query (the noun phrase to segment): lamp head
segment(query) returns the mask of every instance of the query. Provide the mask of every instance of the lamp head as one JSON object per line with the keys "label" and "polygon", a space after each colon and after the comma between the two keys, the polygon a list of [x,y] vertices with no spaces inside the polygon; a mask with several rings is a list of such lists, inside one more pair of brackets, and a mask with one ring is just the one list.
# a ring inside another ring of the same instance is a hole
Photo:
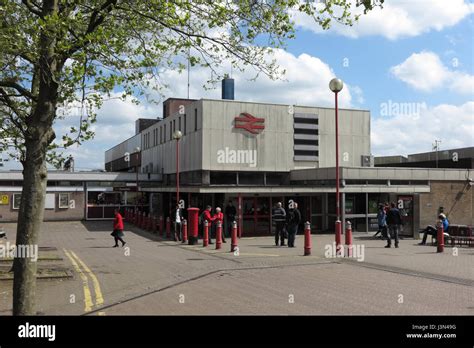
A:
{"label": "lamp head", "polygon": [[333,78],[330,82],[329,84],[329,88],[330,88],[332,92],[336,93],[340,92],[343,88],[343,82],[342,80],[337,78]]}
{"label": "lamp head", "polygon": [[173,138],[177,140],[179,140],[182,136],[182,132],[180,130],[176,130],[173,134]]}

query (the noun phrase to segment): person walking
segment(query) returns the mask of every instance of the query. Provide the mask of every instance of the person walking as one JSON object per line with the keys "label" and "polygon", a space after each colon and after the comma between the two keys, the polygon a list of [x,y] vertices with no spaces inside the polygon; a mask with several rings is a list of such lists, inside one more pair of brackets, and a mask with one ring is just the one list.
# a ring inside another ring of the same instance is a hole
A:
{"label": "person walking", "polygon": [[116,244],[112,247],[118,247],[118,241],[121,241],[123,247],[126,243],[122,238],[124,235],[123,231],[124,227],[123,223],[123,219],[119,211],[119,209],[115,209],[114,211],[115,219],[114,217],[113,228],[113,232],[110,234],[114,237],[115,243]]}
{"label": "person walking", "polygon": [[182,223],[184,219],[182,212],[182,210],[179,206],[178,204],[177,204],[175,209],[172,214],[172,215],[174,222],[174,240],[177,241],[181,241],[182,237]]}
{"label": "person walking", "polygon": [[285,230],[286,216],[286,212],[284,208],[282,207],[282,203],[278,201],[277,206],[273,211],[272,214],[272,220],[273,222],[274,220],[276,229],[275,230],[275,245],[278,246],[279,244],[279,239],[281,242],[280,246],[285,246]]}
{"label": "person walking", "polygon": [[[213,244],[212,239],[212,234],[214,217],[211,217],[211,212],[212,208],[209,204],[204,211],[203,214],[203,225],[205,220],[206,221],[208,222],[208,228],[209,233],[208,237],[209,241],[209,244]],[[204,225],[203,227],[203,232],[204,230]]]}
{"label": "person walking", "polygon": [[226,225],[224,230],[223,228],[223,237],[225,233],[226,234],[228,234],[225,236],[231,236],[232,231],[233,223],[235,220],[237,213],[235,206],[233,204],[232,200],[229,200],[227,205],[225,209],[225,217]]}
{"label": "person walking", "polygon": [[380,232],[381,234],[380,238],[382,238],[383,239],[386,235],[387,224],[386,221],[386,212],[383,204],[379,204],[377,215],[378,226],[378,230],[375,234],[374,237],[375,239]]}
{"label": "person walking", "polygon": [[301,221],[301,214],[298,208],[298,204],[294,202],[294,207],[289,209],[287,216],[288,236],[288,247],[292,247],[291,248],[295,247],[294,242],[295,244],[295,238],[298,231],[298,227]]}
{"label": "person walking", "polygon": [[[212,219],[213,217],[214,232],[217,239],[217,228],[218,222],[220,222],[222,227],[224,227],[223,224],[224,215],[221,211],[221,209],[220,207],[216,207],[216,212],[213,216]],[[222,228],[222,242],[225,243],[226,243],[225,236],[225,230],[226,229]]]}
{"label": "person walking", "polygon": [[399,230],[401,223],[402,225],[402,220],[400,212],[396,207],[395,203],[391,202],[391,208],[387,214],[386,221],[388,225],[389,230],[387,234],[387,244],[384,248],[391,248],[391,238],[395,238],[395,248],[399,248]]}

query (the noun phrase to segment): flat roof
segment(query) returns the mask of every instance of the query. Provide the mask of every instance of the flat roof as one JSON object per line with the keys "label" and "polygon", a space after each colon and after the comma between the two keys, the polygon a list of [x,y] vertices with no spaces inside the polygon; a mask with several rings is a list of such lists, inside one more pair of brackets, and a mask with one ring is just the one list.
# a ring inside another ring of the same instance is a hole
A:
{"label": "flat roof", "polygon": [[[69,181],[128,181],[135,182],[137,179],[137,173],[121,172],[101,172],[97,171],[91,172],[78,172],[56,171],[48,171],[48,181],[62,181],[60,180]],[[23,175],[21,171],[0,171],[0,181],[19,181],[23,180]],[[162,176],[159,174],[150,174],[150,179],[148,179],[148,174],[142,174],[138,173],[138,181],[159,181]]]}
{"label": "flat roof", "polygon": [[[259,102],[249,101],[234,100],[224,99],[218,99],[202,98],[198,100],[200,100],[204,101],[225,102],[241,103],[252,104],[266,105],[287,106],[291,105],[295,107],[313,108],[326,109],[332,110],[335,108],[333,107],[314,106],[292,104],[274,103]],[[371,112],[370,111],[369,109],[344,108],[338,107],[338,110],[359,111]]]}
{"label": "flat roof", "polygon": [[[367,180],[422,180],[455,181],[467,181],[468,178],[474,179],[474,174],[472,170],[466,169],[438,168],[423,168],[401,167],[340,167],[340,179]],[[293,181],[316,180],[335,180],[336,172],[335,166],[328,168],[315,168],[291,170],[290,177]]]}

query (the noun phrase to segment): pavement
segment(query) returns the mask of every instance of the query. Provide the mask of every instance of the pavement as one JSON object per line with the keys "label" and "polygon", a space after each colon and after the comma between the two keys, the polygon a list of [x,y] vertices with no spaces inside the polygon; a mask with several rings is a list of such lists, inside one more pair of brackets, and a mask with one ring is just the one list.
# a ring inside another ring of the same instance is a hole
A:
{"label": "pavement", "polygon": [[[400,240],[400,248],[385,249],[385,241],[374,239],[367,233],[354,233],[353,257],[334,257],[333,235],[312,235],[312,252],[310,256],[303,256],[303,235],[297,235],[296,248],[275,247],[273,237],[239,238],[239,254],[230,252],[230,237],[219,251],[212,245],[205,248],[200,244],[192,246],[166,240],[128,224],[124,227],[126,246],[122,248],[112,248],[111,221],[88,222],[45,222],[42,226],[39,246],[44,250],[55,250],[57,256],[53,267],[69,268],[74,276],[69,279],[37,280],[37,309],[40,314],[63,315],[161,315],[268,314],[291,315],[474,315],[474,248],[445,248],[445,253],[437,253],[434,245],[420,246],[417,240],[409,239]],[[0,284],[0,315],[11,314],[11,281],[3,280]],[[15,241],[16,224],[4,224],[9,240]]]}

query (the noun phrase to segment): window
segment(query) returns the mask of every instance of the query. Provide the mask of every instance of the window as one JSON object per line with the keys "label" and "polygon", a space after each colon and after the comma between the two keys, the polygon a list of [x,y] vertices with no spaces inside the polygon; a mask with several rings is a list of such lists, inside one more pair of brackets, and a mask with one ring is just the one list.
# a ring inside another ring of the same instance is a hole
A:
{"label": "window", "polygon": [[186,134],[186,114],[184,114],[184,125],[183,134]]}
{"label": "window", "polygon": [[45,209],[55,209],[55,194],[53,193],[48,193],[46,194],[45,203]]}
{"label": "window", "polygon": [[164,127],[160,126],[160,141],[159,139],[160,145],[162,143],[163,139],[163,128]]}
{"label": "window", "polygon": [[164,133],[163,142],[166,142],[166,123],[164,126]]}
{"label": "window", "polygon": [[20,207],[21,197],[21,193],[17,194],[16,192],[14,195],[13,193],[12,208],[13,209],[18,210]]}
{"label": "window", "polygon": [[181,130],[181,117],[179,117],[178,122],[178,130],[182,131]]}
{"label": "window", "polygon": [[198,122],[197,109],[195,109],[194,112],[194,130],[197,131],[198,127],[197,129]]}
{"label": "window", "polygon": [[169,131],[170,137],[169,136],[171,142],[172,138],[172,131],[173,131],[172,127],[172,123],[171,121],[169,125],[169,129],[170,133]]}
{"label": "window", "polygon": [[68,209],[69,207],[69,193],[59,193],[59,208],[62,209]]}

